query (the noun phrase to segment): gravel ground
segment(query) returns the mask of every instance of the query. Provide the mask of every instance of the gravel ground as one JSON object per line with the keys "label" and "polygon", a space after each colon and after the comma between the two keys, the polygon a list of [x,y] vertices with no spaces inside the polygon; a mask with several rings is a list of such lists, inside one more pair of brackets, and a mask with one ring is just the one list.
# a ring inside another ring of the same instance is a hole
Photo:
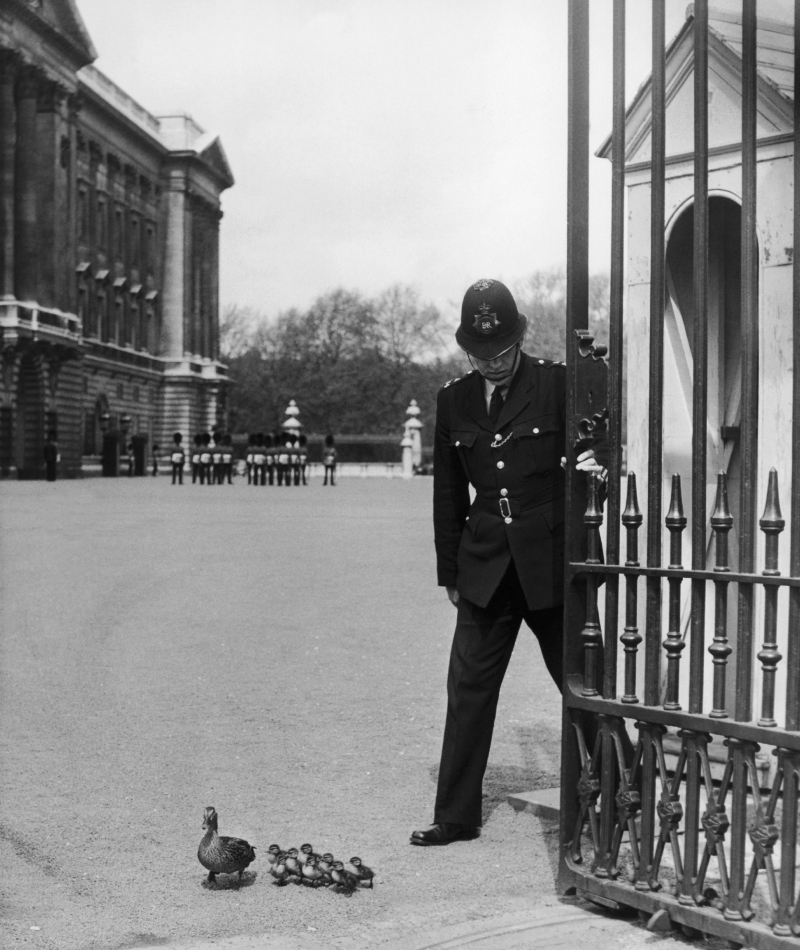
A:
{"label": "gravel ground", "polygon": [[[445,706],[445,678],[454,612],[436,583],[430,518],[432,480],[342,479],[333,490],[315,479],[307,489],[177,486],[157,478],[0,484],[0,717],[0,845],[3,909],[1,946],[101,950],[265,934],[307,947],[374,946],[429,929],[519,911],[554,897],[558,829],[507,806],[507,793],[558,784],[560,704],[531,635],[521,635],[504,685],[487,779],[483,836],[439,850],[409,847],[409,832],[430,822]],[[269,843],[298,846],[305,841],[345,859],[357,853],[376,870],[376,888],[347,895],[271,883],[265,858]],[[246,837],[259,851],[241,887],[207,885],[196,855],[206,805],[220,812],[220,833]]]}

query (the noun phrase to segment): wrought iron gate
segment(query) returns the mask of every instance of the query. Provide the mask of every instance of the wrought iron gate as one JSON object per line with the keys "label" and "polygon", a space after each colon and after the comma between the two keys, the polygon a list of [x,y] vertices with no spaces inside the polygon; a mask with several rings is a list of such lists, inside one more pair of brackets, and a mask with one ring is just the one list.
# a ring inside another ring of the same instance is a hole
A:
{"label": "wrought iron gate", "polygon": [[[727,539],[732,525],[725,474],[720,475],[710,524],[707,509],[707,330],[703,319],[696,320],[694,348],[690,567],[684,566],[685,515],[679,476],[673,477],[671,499],[662,498],[665,265],[665,0],[652,0],[653,24],[650,295],[649,436],[647,471],[623,474],[621,441],[625,187],[625,1],[614,0],[611,310],[607,381],[604,347],[593,347],[588,330],[588,124],[589,0],[570,0],[568,283],[568,336],[574,347],[568,362],[568,404],[574,445],[607,422],[609,481],[604,514],[595,477],[590,480],[588,506],[571,504],[568,511],[567,636],[562,775],[560,890],[578,890],[600,903],[634,907],[649,921],[719,936],[741,946],[800,947],[797,832],[800,791],[800,200],[795,201],[793,264],[793,422],[791,431],[774,435],[793,439],[790,495],[789,574],[779,574],[779,549],[784,528],[775,469],[764,486],[757,487],[759,370],[758,255],[756,236],[756,1],[744,0],[742,10],[742,183],[741,280],[742,374],[738,559],[729,564]],[[708,3],[694,3],[694,313],[705,316],[708,302]],[[794,194],[800,197],[800,3],[795,11]],[[690,627],[684,638],[680,621],[681,596],[689,591]],[[765,782],[756,759],[771,750],[774,763]],[[779,652],[779,620],[788,629],[786,657]],[[568,472],[568,498],[579,498],[578,479]],[[581,536],[588,532],[588,556],[578,561]],[[621,688],[617,681],[619,642],[623,655]],[[704,673],[712,664],[711,688],[704,691]],[[646,535],[640,560],[640,532],[646,514]],[[604,581],[604,618],[600,618],[600,586]],[[626,752],[626,732],[632,737],[635,753]],[[709,541],[714,541],[714,562],[707,563]],[[735,701],[725,688],[735,676]],[[599,539],[605,518],[605,552]],[[670,767],[668,741],[676,757]],[[728,608],[731,587],[736,609]]]}

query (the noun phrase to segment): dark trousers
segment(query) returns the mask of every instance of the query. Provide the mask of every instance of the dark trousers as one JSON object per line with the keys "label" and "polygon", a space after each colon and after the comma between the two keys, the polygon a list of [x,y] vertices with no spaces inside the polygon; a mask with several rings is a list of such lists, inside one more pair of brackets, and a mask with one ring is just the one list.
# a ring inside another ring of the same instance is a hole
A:
{"label": "dark trousers", "polygon": [[335,466],[324,465],[324,480],[323,484],[326,485],[328,484],[328,478],[330,473],[330,484],[335,486]]}
{"label": "dark trousers", "polygon": [[176,484],[176,481],[183,485],[183,463],[178,463],[172,462],[172,485]]}
{"label": "dark trousers", "polygon": [[513,562],[486,608],[481,608],[461,596],[457,606],[457,620],[451,652],[448,676],[448,705],[433,822],[448,822],[477,826],[482,823],[482,785],[489,754],[500,689],[523,619],[537,637],[546,666],[557,686],[561,689],[563,661],[563,605],[536,611],[528,608]]}

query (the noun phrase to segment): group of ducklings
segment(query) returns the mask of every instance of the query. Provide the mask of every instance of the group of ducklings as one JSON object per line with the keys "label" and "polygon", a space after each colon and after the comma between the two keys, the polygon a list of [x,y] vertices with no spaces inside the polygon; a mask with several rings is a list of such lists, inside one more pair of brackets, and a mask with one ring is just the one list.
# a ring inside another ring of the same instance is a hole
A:
{"label": "group of ducklings", "polygon": [[293,847],[285,851],[276,844],[271,845],[268,851],[267,859],[270,863],[270,872],[276,884],[284,885],[292,881],[314,887],[331,886],[342,892],[351,893],[358,887],[373,888],[374,872],[357,857],[351,857],[347,866],[328,852],[321,855],[315,853],[311,844],[305,843],[298,849]]}
{"label": "group of ducklings", "polygon": [[[341,892],[350,894],[359,887],[373,887],[374,872],[357,857],[352,857],[346,867],[342,861],[334,859],[332,853],[316,854],[311,844],[303,844],[300,849],[294,848],[283,850],[276,844],[271,844],[266,857],[270,865],[270,872],[276,885],[285,885],[291,881],[313,887],[330,886]],[[255,848],[243,839],[218,835],[218,814],[212,805],[204,810],[203,829],[207,831],[198,848],[198,860],[209,871],[208,881],[213,883],[217,874],[237,874],[240,883],[245,869],[255,860]]]}

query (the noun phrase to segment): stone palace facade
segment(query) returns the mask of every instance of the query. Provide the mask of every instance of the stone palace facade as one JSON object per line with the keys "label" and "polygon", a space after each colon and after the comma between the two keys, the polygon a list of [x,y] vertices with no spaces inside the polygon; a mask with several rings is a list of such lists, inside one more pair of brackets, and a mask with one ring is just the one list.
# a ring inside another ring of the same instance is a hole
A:
{"label": "stone palace facade", "polygon": [[97,55],[73,0],[1,0],[0,21],[0,473],[32,479],[43,475],[43,445],[50,429],[58,433],[60,474],[73,477],[98,467],[104,433],[117,433],[123,447],[136,437],[140,445],[169,444],[173,430],[190,434],[225,426],[227,378],[218,358],[218,295],[220,194],[234,183],[221,143],[185,114],[155,117],[91,65]]}

